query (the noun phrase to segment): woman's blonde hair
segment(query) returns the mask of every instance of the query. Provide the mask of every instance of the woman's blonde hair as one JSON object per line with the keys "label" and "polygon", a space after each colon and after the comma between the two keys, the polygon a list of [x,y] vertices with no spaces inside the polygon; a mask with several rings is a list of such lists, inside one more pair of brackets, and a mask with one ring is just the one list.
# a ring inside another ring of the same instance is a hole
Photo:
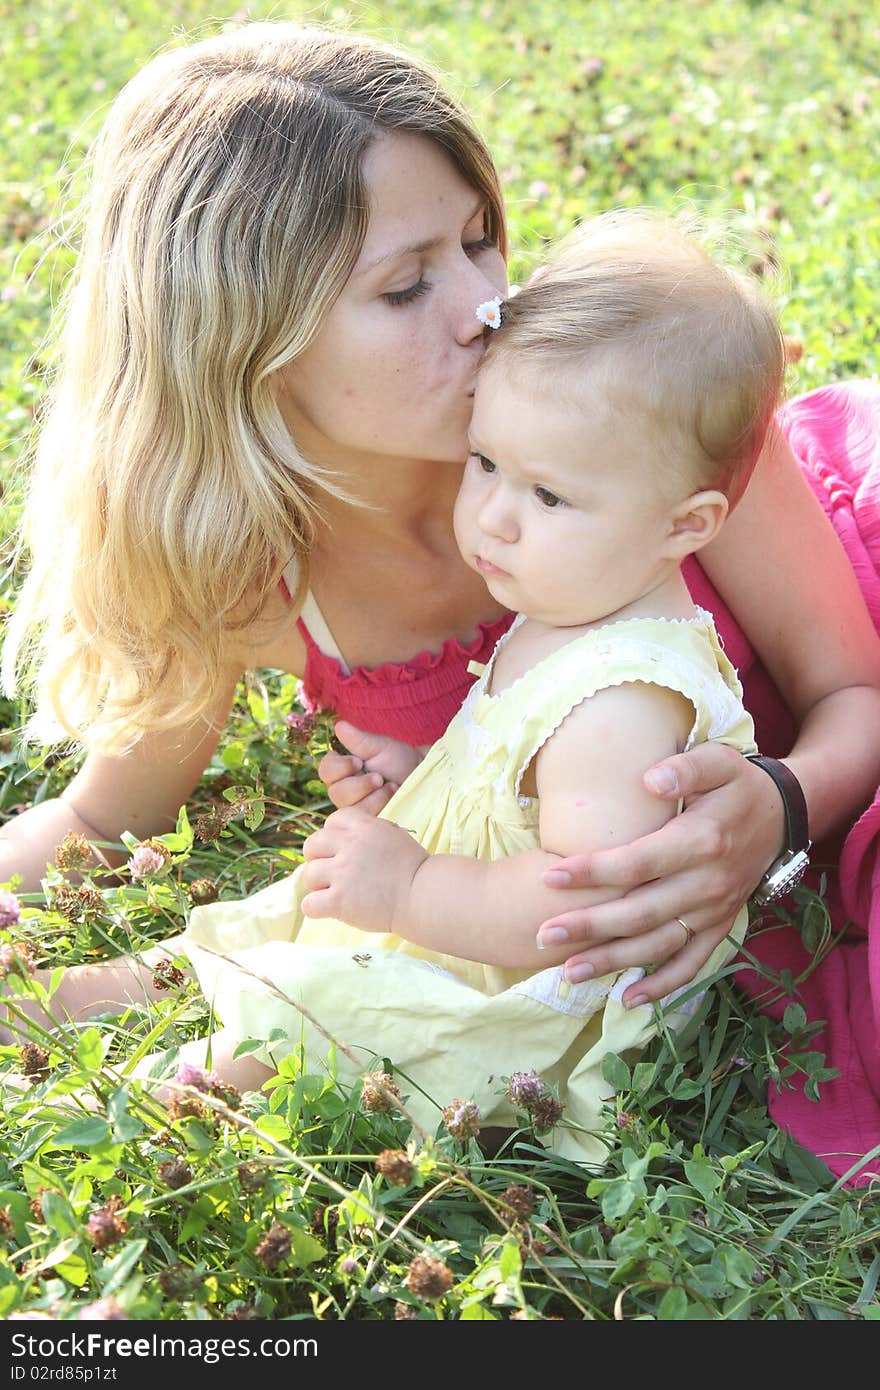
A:
{"label": "woman's blonde hair", "polygon": [[[579,373],[600,365],[603,395],[624,412],[638,408],[648,413],[657,455],[665,466],[690,482],[724,491],[733,506],[745,489],[781,396],[785,362],[784,343],[774,306],[752,277],[714,257],[731,250],[737,238],[723,238],[692,219],[677,221],[647,208],[608,212],[579,226],[560,246],[527,286],[504,305],[500,329],[490,334],[484,369],[497,362],[523,370],[553,368],[553,389],[579,392]],[[578,400],[588,409],[589,401],[580,393]]]}
{"label": "woman's blonde hair", "polygon": [[60,372],[39,438],[25,525],[31,565],[4,643],[4,679],[8,690],[22,673],[36,701],[30,732],[45,741],[65,734],[106,751],[124,751],[148,731],[175,728],[205,714],[217,689],[229,630],[254,617],[292,554],[302,583],[322,492],[340,495],[330,476],[301,455],[286,430],[273,395],[271,376],[308,346],[345,283],[364,240],[369,208],[361,172],[365,150],[383,130],[421,133],[438,144],[488,204],[487,232],[504,249],[503,201],[491,155],[468,118],[432,73],[398,50],[359,36],[281,23],[261,23],[156,56],[123,90],[113,105],[96,147],[86,225],[63,335]]}

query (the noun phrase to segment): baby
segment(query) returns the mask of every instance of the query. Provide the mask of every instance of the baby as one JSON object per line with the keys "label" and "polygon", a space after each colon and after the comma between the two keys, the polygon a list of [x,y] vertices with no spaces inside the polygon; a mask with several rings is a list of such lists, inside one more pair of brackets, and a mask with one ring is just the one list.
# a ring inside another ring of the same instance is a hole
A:
{"label": "baby", "polygon": [[[783,341],[772,309],[752,281],[719,265],[671,223],[645,213],[618,213],[590,222],[565,244],[539,278],[503,307],[501,327],[492,331],[476,392],[468,458],[454,514],[457,544],[497,599],[518,614],[442,739],[425,756],[389,738],[369,765],[400,787],[378,817],[357,806],[336,812],[304,845],[305,866],[244,902],[196,908],[183,943],[231,1040],[265,1040],[258,1058],[268,1065],[304,1041],[312,1070],[327,1041],[297,1010],[296,1002],[365,1058],[388,1057],[412,1083],[409,1110],[430,1129],[451,1096],[475,1101],[486,1124],[511,1124],[515,1117],[499,1077],[530,1070],[558,1088],[564,1116],[548,1140],[557,1153],[592,1163],[602,1162],[601,1111],[612,1091],[601,1075],[604,1056],[641,1047],[657,1030],[656,1014],[631,988],[647,967],[634,938],[630,970],[593,979],[582,965],[567,979],[563,962],[576,950],[551,918],[559,899],[541,877],[562,856],[627,843],[659,827],[674,810],[646,792],[642,774],[656,761],[712,738],[750,755],[756,751],[737,676],[720,648],[710,614],[693,606],[680,565],[712,540],[747,485],[779,399],[784,364]],[[731,956],[747,925],[745,907],[697,978],[709,977]],[[688,924],[673,917],[666,928],[671,944],[690,944]],[[574,906],[587,906],[600,896],[585,889]],[[667,1020],[680,1023],[686,1010],[670,1008]]]}

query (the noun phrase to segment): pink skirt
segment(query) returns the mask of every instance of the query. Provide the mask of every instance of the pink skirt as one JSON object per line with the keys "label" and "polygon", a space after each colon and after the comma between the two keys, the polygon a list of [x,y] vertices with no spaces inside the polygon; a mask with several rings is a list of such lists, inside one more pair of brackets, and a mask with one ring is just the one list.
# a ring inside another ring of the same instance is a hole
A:
{"label": "pink skirt", "polygon": [[[829,875],[827,898],[837,930],[847,929],[829,954],[798,986],[793,996],[769,1002],[767,980],[757,969],[742,969],[734,978],[762,1009],[778,1017],[790,1001],[802,1004],[810,1021],[825,1021],[811,1045],[839,1075],[820,1084],[818,1101],[809,1099],[804,1090],[805,1077],[788,1078],[793,1089],[770,1088],[769,1107],[775,1121],[849,1184],[861,1185],[880,1175],[880,791],[841,844],[815,847],[814,862],[838,863],[837,875]],[[780,422],[806,476],[846,550],[875,624],[880,631],[880,384],[866,381],[838,384],[816,390],[787,404],[780,413]],[[695,599],[714,612],[727,651],[743,679],[746,705],[755,718],[759,747],[767,754],[782,756],[793,743],[795,727],[784,701],[750,648],[748,640],[695,562],[685,571]],[[772,972],[788,971],[795,980],[809,968],[811,959],[795,929],[781,926],[754,934],[748,951]]]}

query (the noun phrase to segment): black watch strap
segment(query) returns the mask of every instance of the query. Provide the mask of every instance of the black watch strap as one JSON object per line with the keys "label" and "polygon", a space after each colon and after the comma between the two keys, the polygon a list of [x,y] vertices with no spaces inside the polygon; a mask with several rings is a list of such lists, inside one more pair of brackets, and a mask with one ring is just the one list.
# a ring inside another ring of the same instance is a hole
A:
{"label": "black watch strap", "polygon": [[759,766],[772,778],[780,793],[784,806],[787,848],[791,852],[807,851],[810,847],[808,813],[804,794],[798,779],[786,764],[776,759],[761,755],[746,755],[747,759]]}

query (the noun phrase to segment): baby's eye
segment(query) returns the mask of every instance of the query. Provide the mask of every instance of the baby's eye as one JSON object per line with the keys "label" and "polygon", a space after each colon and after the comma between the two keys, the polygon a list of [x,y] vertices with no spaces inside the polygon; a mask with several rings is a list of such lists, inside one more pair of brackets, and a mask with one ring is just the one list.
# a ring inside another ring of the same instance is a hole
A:
{"label": "baby's eye", "polygon": [[488,458],[476,452],[473,456],[477,459],[479,466],[484,473],[489,474],[493,474],[496,470],[496,465]]}
{"label": "baby's eye", "polygon": [[382,297],[386,302],[392,305],[398,305],[410,303],[427,292],[430,288],[429,282],[421,278],[405,290],[385,293]]}
{"label": "baby's eye", "polygon": [[566,505],[563,500],[544,487],[537,486],[534,491],[537,498],[545,507],[550,508],[564,507]]}

